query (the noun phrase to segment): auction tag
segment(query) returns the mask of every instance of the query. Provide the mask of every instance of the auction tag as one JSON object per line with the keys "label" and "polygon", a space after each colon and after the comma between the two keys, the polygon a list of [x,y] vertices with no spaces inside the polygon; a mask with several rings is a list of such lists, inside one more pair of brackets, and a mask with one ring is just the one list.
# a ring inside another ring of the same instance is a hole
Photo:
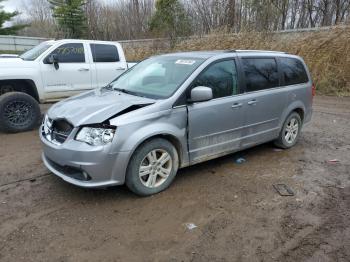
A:
{"label": "auction tag", "polygon": [[192,65],[197,61],[193,60],[178,60],[174,63],[176,64],[191,65]]}

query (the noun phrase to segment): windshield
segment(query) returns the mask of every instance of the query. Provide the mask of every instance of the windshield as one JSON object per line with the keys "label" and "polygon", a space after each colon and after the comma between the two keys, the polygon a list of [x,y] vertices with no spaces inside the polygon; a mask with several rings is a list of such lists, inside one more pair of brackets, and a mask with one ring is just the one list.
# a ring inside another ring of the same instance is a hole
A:
{"label": "windshield", "polygon": [[183,57],[167,56],[158,56],[143,61],[133,67],[128,71],[119,77],[110,84],[109,87],[123,92],[145,97],[159,99],[170,97],[190,75],[205,59]]}
{"label": "windshield", "polygon": [[50,47],[53,45],[44,42],[27,51],[21,55],[19,56],[24,60],[29,61],[33,61],[37,58]]}

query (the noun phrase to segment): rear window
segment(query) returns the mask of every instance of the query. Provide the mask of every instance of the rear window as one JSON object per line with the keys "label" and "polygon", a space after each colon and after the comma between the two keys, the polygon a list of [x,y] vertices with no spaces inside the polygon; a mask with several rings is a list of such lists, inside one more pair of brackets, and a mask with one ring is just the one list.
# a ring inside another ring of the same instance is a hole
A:
{"label": "rear window", "polygon": [[267,89],[279,86],[279,79],[276,61],[274,58],[243,58],[243,67],[245,75],[246,85],[246,92],[250,92],[255,91]]}
{"label": "rear window", "polygon": [[305,69],[303,64],[300,60],[293,58],[280,58],[281,69],[284,79],[285,86],[286,85],[291,85],[304,83],[308,82],[308,77]]}
{"label": "rear window", "polygon": [[117,62],[119,61],[119,57],[117,48],[115,45],[99,44],[90,44],[92,52],[94,62]]}

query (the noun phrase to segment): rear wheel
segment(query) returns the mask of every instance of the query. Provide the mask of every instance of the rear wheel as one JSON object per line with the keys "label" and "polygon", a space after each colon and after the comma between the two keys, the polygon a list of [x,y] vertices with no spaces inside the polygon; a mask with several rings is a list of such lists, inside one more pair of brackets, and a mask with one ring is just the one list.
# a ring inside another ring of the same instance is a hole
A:
{"label": "rear wheel", "polygon": [[144,196],[155,194],[161,192],[169,186],[175,177],[178,169],[178,155],[174,146],[165,139],[158,138],[146,142],[135,151],[129,163],[126,178],[126,184],[130,190],[139,195]]}
{"label": "rear wheel", "polygon": [[299,137],[302,125],[302,122],[299,114],[295,112],[292,112],[287,118],[284,123],[278,139],[274,142],[276,146],[286,149],[291,147],[295,145]]}
{"label": "rear wheel", "polygon": [[34,98],[27,94],[19,92],[10,92],[4,94],[0,96],[0,130],[4,132],[8,132],[12,133],[25,131],[30,130],[34,128],[38,125],[40,117],[40,108],[37,102]]}

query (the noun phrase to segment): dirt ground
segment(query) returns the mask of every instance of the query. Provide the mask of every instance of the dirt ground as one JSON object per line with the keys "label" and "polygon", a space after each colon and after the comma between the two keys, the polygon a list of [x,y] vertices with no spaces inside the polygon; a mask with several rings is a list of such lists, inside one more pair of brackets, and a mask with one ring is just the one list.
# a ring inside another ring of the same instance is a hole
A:
{"label": "dirt ground", "polygon": [[[350,98],[316,97],[314,103],[314,114],[312,123],[304,129],[299,143],[290,150],[276,151],[271,143],[181,170],[172,186],[167,190],[155,196],[144,198],[137,197],[123,186],[100,190],[82,189],[66,183],[48,172],[40,159],[41,148],[37,131],[10,135],[0,133],[0,261],[350,261]],[[285,183],[295,192],[295,196],[279,196],[272,185],[277,183]],[[247,162],[240,164],[234,163],[237,157],[244,157]],[[191,230],[187,228],[186,223],[194,223],[197,227]],[[327,163],[331,159],[338,159],[339,163]]]}

